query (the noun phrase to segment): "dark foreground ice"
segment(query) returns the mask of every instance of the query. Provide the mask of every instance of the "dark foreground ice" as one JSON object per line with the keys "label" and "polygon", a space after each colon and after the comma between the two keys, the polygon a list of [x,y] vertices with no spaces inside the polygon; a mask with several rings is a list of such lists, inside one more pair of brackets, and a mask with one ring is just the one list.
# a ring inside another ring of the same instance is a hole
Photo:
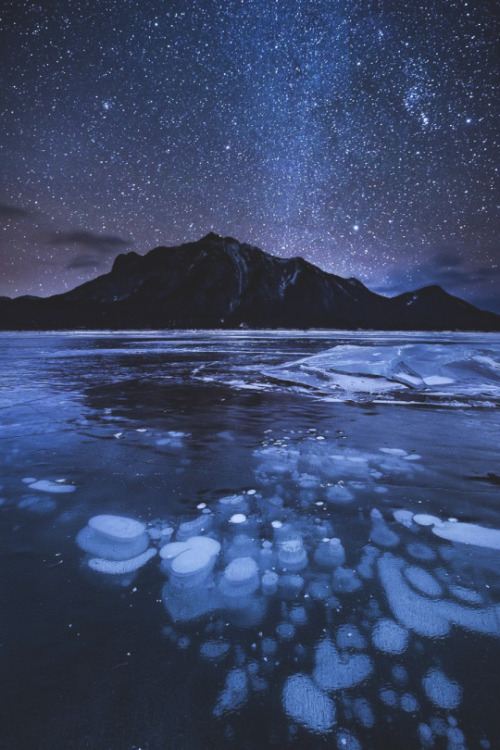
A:
{"label": "dark foreground ice", "polygon": [[193,748],[443,748],[455,750],[499,747],[500,525],[500,337],[494,334],[191,333],[2,334],[0,354],[0,498],[1,586],[0,651],[2,684],[0,748],[188,749]]}

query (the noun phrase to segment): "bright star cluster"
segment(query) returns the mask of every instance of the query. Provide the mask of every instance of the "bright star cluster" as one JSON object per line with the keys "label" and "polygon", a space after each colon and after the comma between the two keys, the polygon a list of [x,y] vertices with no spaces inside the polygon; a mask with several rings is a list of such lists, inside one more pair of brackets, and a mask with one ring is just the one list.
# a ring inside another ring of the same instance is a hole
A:
{"label": "bright star cluster", "polygon": [[0,5],[0,54],[2,61],[0,128],[0,295],[59,293],[108,270],[117,253],[133,249],[143,254],[158,244],[171,245],[198,239],[210,231],[231,236],[283,257],[302,256],[331,273],[358,277],[372,289],[389,295],[434,282],[478,305],[500,311],[499,175],[498,16],[495,3],[482,0],[140,0],[4,0]]}

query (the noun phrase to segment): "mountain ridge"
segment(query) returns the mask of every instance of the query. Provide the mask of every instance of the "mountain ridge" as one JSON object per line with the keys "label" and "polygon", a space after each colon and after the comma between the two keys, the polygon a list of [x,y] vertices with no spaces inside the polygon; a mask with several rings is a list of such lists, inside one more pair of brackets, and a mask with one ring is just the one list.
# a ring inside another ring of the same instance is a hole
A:
{"label": "mountain ridge", "polygon": [[48,298],[26,297],[0,298],[0,329],[12,330],[156,328],[300,328],[410,330],[500,330],[500,315],[481,310],[433,284],[389,298],[376,294],[355,278],[346,279],[322,270],[300,256],[284,259],[232,238],[210,233],[197,241],[171,247],[159,246],[142,255],[132,251],[116,256],[110,271],[68,291]]}

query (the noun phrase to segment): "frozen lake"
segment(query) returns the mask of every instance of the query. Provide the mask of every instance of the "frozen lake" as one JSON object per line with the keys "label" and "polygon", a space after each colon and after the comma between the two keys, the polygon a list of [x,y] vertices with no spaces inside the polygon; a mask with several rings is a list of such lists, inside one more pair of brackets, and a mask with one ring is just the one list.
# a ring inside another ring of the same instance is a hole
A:
{"label": "frozen lake", "polygon": [[238,332],[0,333],[0,590],[1,748],[21,750],[163,750],[223,748],[445,749],[499,748],[500,570],[500,334]]}

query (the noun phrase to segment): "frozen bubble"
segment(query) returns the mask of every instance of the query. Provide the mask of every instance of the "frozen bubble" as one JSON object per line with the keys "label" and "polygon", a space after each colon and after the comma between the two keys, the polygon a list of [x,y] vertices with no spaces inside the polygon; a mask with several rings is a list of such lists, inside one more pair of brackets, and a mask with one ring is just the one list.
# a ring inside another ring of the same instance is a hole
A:
{"label": "frozen bubble", "polygon": [[171,618],[175,622],[187,622],[205,615],[221,607],[222,603],[217,588],[209,586],[203,584],[199,586],[188,589],[181,589],[173,587],[170,583],[166,583],[162,590],[162,597],[163,603]]}
{"label": "frozen bubble", "polygon": [[335,705],[332,700],[319,689],[310,678],[303,674],[297,674],[288,678],[283,689],[283,706],[286,713],[291,719],[315,733],[323,734],[331,730],[335,722]]}
{"label": "frozen bubble", "polygon": [[292,599],[299,596],[304,586],[304,579],[298,575],[288,574],[280,576],[278,585],[280,594],[285,598]]}
{"label": "frozen bubble", "polygon": [[404,684],[408,682],[408,674],[406,669],[403,665],[399,664],[395,664],[392,668],[392,677],[395,682],[399,684]]}
{"label": "frozen bubble", "polygon": [[326,493],[326,497],[327,501],[333,504],[342,505],[346,505],[354,500],[354,495],[347,487],[342,484],[337,484],[328,488]]}
{"label": "frozen bubble", "polygon": [[334,538],[321,541],[314,553],[314,560],[319,566],[327,568],[333,568],[343,564],[345,561],[345,551],[339,538]]}
{"label": "frozen bubble", "polygon": [[333,643],[326,638],[317,645],[315,653],[315,668],[313,674],[313,678],[320,688],[330,691],[352,687],[362,682],[372,674],[373,669],[371,661],[366,654],[356,654],[352,655],[344,654],[340,655]]}
{"label": "frozen bubble", "polygon": [[372,728],[375,724],[375,720],[370,703],[365,698],[358,698],[353,701],[352,707],[354,714],[358,722],[363,726],[367,728]]}
{"label": "frozen bubble", "polygon": [[145,565],[147,562],[157,554],[157,549],[150,548],[141,554],[129,559],[119,561],[100,558],[93,558],[88,561],[88,566],[93,570],[100,573],[112,575],[121,575],[134,572]]}
{"label": "frozen bubble", "polygon": [[450,594],[456,598],[465,603],[470,604],[482,604],[483,600],[480,594],[476,591],[459,586],[455,585],[449,586]]}
{"label": "frozen bubble", "polygon": [[357,567],[357,571],[363,579],[369,579],[373,578],[373,565],[376,559],[380,554],[380,550],[372,545],[366,545],[363,550],[363,555],[361,560]]}
{"label": "frozen bubble", "polygon": [[396,533],[390,530],[379,511],[376,509],[371,510],[371,516],[373,525],[370,534],[370,541],[382,547],[391,548],[397,546],[400,540]]}
{"label": "frozen bubble", "polygon": [[432,530],[434,534],[442,538],[450,541],[482,547],[496,550],[500,550],[500,530],[487,528],[477,525],[469,523],[464,523],[450,520],[434,526]]}
{"label": "frozen bubble", "polygon": [[500,635],[500,605],[480,608],[471,608],[449,600],[425,598],[407,584],[402,574],[404,563],[400,558],[393,557],[390,553],[385,553],[378,561],[380,579],[385,591],[389,604],[396,619],[407,628],[427,637],[437,637],[447,635],[453,623],[469,630],[485,634]]}
{"label": "frozen bubble", "polygon": [[323,601],[327,599],[331,596],[332,592],[331,586],[328,581],[322,580],[317,580],[310,583],[307,590],[311,598],[317,601]]}
{"label": "frozen bubble", "polygon": [[276,630],[277,635],[280,640],[287,641],[292,640],[295,634],[295,627],[291,623],[283,622],[277,625]]}
{"label": "frozen bubble", "polygon": [[175,538],[179,541],[184,541],[192,537],[200,535],[201,533],[210,529],[212,524],[212,518],[206,515],[202,515],[197,518],[180,524]]}
{"label": "frozen bubble", "polygon": [[248,697],[248,679],[246,673],[243,669],[233,669],[227,674],[223,690],[219,696],[214,711],[214,715],[219,717],[228,712],[234,711],[240,708],[246,701]]}
{"label": "frozen bubble", "polygon": [[304,548],[302,540],[299,536],[292,536],[291,538],[280,540],[278,552],[278,561],[282,570],[291,571],[299,571],[306,567],[307,563],[307,554]]}
{"label": "frozen bubble", "polygon": [[200,510],[202,510],[206,508],[207,507],[206,503],[202,502],[201,502],[197,504],[196,508]]}
{"label": "frozen bubble", "polygon": [[261,647],[262,653],[267,657],[271,656],[275,654],[278,646],[276,641],[270,637],[266,637],[262,639]]}
{"label": "frozen bubble", "polygon": [[37,481],[36,478],[31,477],[27,477],[22,479],[22,482],[26,484],[32,484]]}
{"label": "frozen bubble", "polygon": [[463,732],[456,726],[453,726],[448,729],[447,734],[449,745],[449,750],[464,750],[465,737]]}
{"label": "frozen bubble", "polygon": [[398,509],[393,512],[393,516],[396,521],[409,529],[413,524],[413,514],[411,511],[403,509]]}
{"label": "frozen bubble", "polygon": [[414,453],[404,457],[404,460],[412,462],[421,460],[421,456],[418,454]]}
{"label": "frozen bubble", "polygon": [[411,557],[423,561],[432,561],[436,559],[436,553],[428,546],[422,543],[415,542],[417,543],[409,543],[407,546],[407,550]]}
{"label": "frozen bubble", "polygon": [[418,734],[420,742],[422,748],[429,748],[433,747],[434,743],[434,739],[432,731],[429,725],[424,723],[420,723],[418,727]]}
{"label": "frozen bubble", "polygon": [[425,692],[427,696],[434,704],[440,708],[449,709],[454,709],[458,707],[461,701],[462,691],[461,687],[455,682],[451,680],[438,668],[431,668],[426,674],[422,681]]}
{"label": "frozen bubble", "polygon": [[227,563],[237,557],[252,557],[257,560],[259,560],[260,550],[256,542],[249,536],[242,533],[235,536],[226,551],[224,556]]}
{"label": "frozen bubble", "polygon": [[403,628],[393,620],[387,618],[377,622],[372,631],[372,639],[375,646],[381,651],[391,654],[401,654],[406,650],[408,643],[408,631]]}
{"label": "frozen bubble", "polygon": [[415,514],[413,517],[414,522],[422,526],[432,526],[436,524],[441,524],[441,519],[435,516],[428,514]]}
{"label": "frozen bubble", "polygon": [[290,619],[293,624],[299,626],[307,624],[308,620],[306,610],[300,606],[296,606],[291,608],[290,615]]}
{"label": "frozen bubble", "polygon": [[366,640],[355,625],[345,624],[338,627],[336,633],[336,639],[337,645],[340,650],[350,649],[359,650],[363,650],[366,646]]}
{"label": "frozen bubble", "polygon": [[29,484],[30,490],[36,490],[49,493],[58,494],[71,493],[75,491],[76,487],[73,485],[62,484],[54,482],[47,480],[39,480],[33,482]]}
{"label": "frozen bubble", "polygon": [[438,581],[433,576],[423,569],[417,566],[411,565],[404,569],[404,574],[408,581],[419,591],[429,597],[438,597],[442,595],[442,588]]}
{"label": "frozen bubble", "polygon": [[228,642],[220,640],[209,640],[201,645],[200,650],[200,654],[202,658],[215,662],[223,659],[229,654],[230,647]]}
{"label": "frozen bubble", "polygon": [[403,449],[399,448],[391,448],[383,447],[379,449],[379,450],[384,453],[391,455],[398,456],[406,456],[408,452]]}
{"label": "frozen bubble", "polygon": [[18,508],[26,510],[41,515],[53,512],[57,507],[57,503],[52,498],[35,496],[34,497],[28,496],[30,497],[25,497],[18,503]]}
{"label": "frozen bubble", "polygon": [[178,588],[191,588],[199,585],[205,581],[212,571],[215,559],[208,550],[195,546],[184,551],[174,557],[170,565],[170,580],[172,585]]}
{"label": "frozen bubble", "polygon": [[262,590],[264,594],[268,595],[272,595],[277,591],[279,578],[278,574],[272,571],[266,571],[262,577],[261,584]]}
{"label": "frozen bubble", "polygon": [[225,569],[219,583],[219,587],[224,596],[232,598],[235,597],[246,597],[255,591],[259,586],[258,568],[256,562],[250,557],[240,557],[234,559]]}
{"label": "frozen bubble", "polygon": [[362,746],[354,734],[345,729],[339,729],[336,734],[336,738],[337,750],[362,750]]}
{"label": "frozen bubble", "polygon": [[91,518],[88,525],[78,533],[76,540],[81,549],[99,558],[118,561],[136,557],[144,552],[149,544],[149,538],[145,530],[145,524],[129,518],[110,515],[102,515]]}
{"label": "frozen bubble", "polygon": [[247,516],[241,513],[237,513],[237,514],[232,515],[229,520],[230,523],[235,524],[240,524],[245,523],[247,520]]}
{"label": "frozen bubble", "polygon": [[104,537],[111,541],[127,541],[134,540],[139,537],[144,533],[146,527],[144,523],[127,517],[111,515],[99,515],[91,518],[88,523],[89,527]]}
{"label": "frozen bubble", "polygon": [[408,713],[416,713],[419,709],[419,705],[417,700],[415,696],[411,693],[406,693],[401,696],[400,703],[402,710]]}
{"label": "frozen bubble", "polygon": [[335,570],[332,576],[332,587],[335,592],[340,593],[351,593],[358,590],[362,585],[361,581],[357,577],[355,571],[347,568],[340,567]]}
{"label": "frozen bubble", "polygon": [[398,694],[392,689],[388,688],[383,688],[380,692],[380,698],[383,703],[387,706],[393,708],[397,706],[399,702]]}
{"label": "frozen bubble", "polygon": [[273,520],[271,523],[272,528],[275,529],[281,529],[283,525],[283,524],[281,521],[277,520]]}

